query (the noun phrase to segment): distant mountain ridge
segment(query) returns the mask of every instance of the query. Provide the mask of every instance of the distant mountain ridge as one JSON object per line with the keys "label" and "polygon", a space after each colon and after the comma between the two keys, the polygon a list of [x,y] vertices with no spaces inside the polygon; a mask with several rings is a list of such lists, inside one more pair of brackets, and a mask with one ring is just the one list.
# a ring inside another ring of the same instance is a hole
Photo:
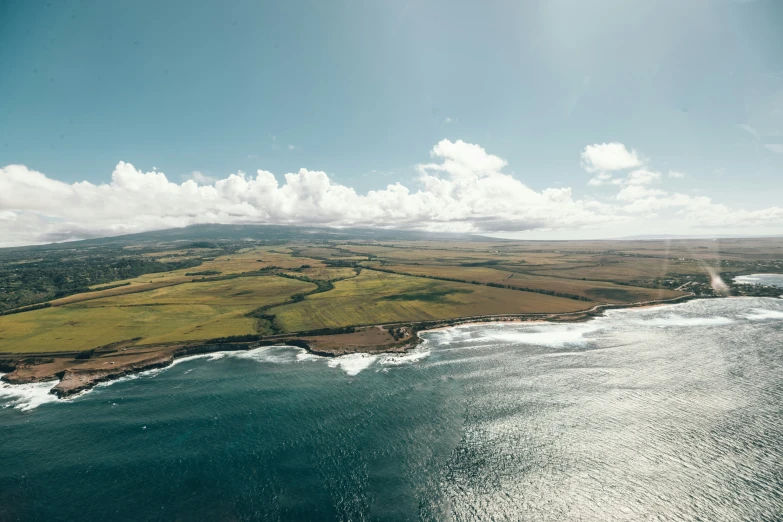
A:
{"label": "distant mountain ridge", "polygon": [[86,239],[66,242],[8,248],[18,249],[39,248],[71,248],[78,246],[120,244],[130,242],[217,240],[223,239],[232,240],[313,240],[315,235],[324,239],[342,240],[361,239],[381,241],[402,240],[434,240],[503,242],[508,240],[470,234],[391,229],[318,227],[311,226],[246,224],[203,224],[184,227],[99,238]]}

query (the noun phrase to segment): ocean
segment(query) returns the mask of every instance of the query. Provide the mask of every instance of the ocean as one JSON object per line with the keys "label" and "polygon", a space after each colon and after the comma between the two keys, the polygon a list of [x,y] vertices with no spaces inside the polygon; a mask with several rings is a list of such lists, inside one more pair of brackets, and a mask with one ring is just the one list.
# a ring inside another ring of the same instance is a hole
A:
{"label": "ocean", "polygon": [[738,276],[734,278],[734,282],[738,283],[771,286],[783,288],[783,274],[753,274],[749,275]]}
{"label": "ocean", "polygon": [[410,354],[321,358],[293,348],[277,347],[188,358],[168,368],[126,377],[64,402],[46,394],[53,382],[0,389],[0,520],[460,520],[606,521],[611,520],[783,521],[783,299],[735,298],[692,301],[675,305],[614,311],[585,323],[500,323],[463,326],[423,333],[424,343]]}

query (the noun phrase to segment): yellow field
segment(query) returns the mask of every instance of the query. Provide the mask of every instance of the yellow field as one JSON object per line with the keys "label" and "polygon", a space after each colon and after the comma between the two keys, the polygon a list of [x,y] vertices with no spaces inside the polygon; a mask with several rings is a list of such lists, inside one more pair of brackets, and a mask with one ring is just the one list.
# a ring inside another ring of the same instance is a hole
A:
{"label": "yellow field", "polygon": [[209,339],[222,336],[255,333],[255,320],[243,316],[248,312],[265,305],[283,302],[295,293],[311,291],[315,284],[273,276],[238,278],[224,281],[188,283],[140,293],[106,298],[0,317],[0,352],[38,352],[79,351],[131,338],[142,337],[142,343],[158,343],[189,340]]}
{"label": "yellow field", "polygon": [[645,288],[625,285],[619,285],[603,281],[566,279],[548,276],[524,274],[511,271],[487,267],[440,266],[422,265],[387,265],[382,268],[399,273],[456,279],[486,283],[494,283],[529,289],[575,295],[602,303],[627,303],[674,298],[685,294],[673,290]]}
{"label": "yellow field", "polygon": [[[271,247],[249,248],[241,252],[231,255],[218,257],[212,260],[208,260],[196,267],[164,272],[146,274],[138,277],[95,286],[97,290],[93,292],[73,295],[50,301],[55,305],[63,305],[106,297],[150,291],[157,288],[180,284],[213,276],[188,276],[184,274],[207,271],[218,271],[222,275],[237,274],[256,271],[264,268],[277,267],[292,269],[308,264],[314,272],[320,269],[327,269],[323,263],[316,259],[292,256],[289,249],[278,246]],[[100,290],[104,286],[113,286],[124,283],[130,283],[125,286]]]}
{"label": "yellow field", "polygon": [[442,250],[422,248],[417,249],[392,248],[380,246],[350,245],[341,246],[347,251],[359,254],[371,254],[384,259],[406,263],[412,262],[450,264],[469,262],[484,262],[492,260],[496,260],[513,263],[523,256],[508,255],[492,252],[481,252],[454,250]]}
{"label": "yellow field", "polygon": [[341,259],[347,257],[345,256],[352,257],[344,251],[336,248],[319,246],[321,247],[314,247],[306,246],[301,248],[297,249],[299,255],[305,257],[328,258],[337,258]]}
{"label": "yellow field", "polygon": [[355,276],[356,272],[353,268],[345,267],[313,267],[300,270],[301,271],[288,271],[283,273],[297,277],[305,276],[317,280],[333,281]]}
{"label": "yellow field", "polygon": [[363,270],[358,277],[336,282],[334,290],[309,296],[304,301],[272,308],[270,312],[276,314],[277,322],[285,331],[294,332],[318,328],[406,321],[420,321],[494,314],[566,312],[589,309],[592,303],[527,292],[460,283],[431,280],[368,270]]}
{"label": "yellow field", "polygon": [[643,281],[661,278],[676,274],[705,274],[704,268],[699,262],[649,258],[634,258],[613,256],[597,258],[591,265],[575,267],[559,267],[541,270],[537,269],[532,270],[535,274],[552,276],[566,279],[579,279],[583,278],[595,280],[628,282],[633,281]]}
{"label": "yellow field", "polygon": [[[563,313],[589,309],[597,303],[630,303],[669,299],[686,294],[672,289],[702,278],[711,255],[724,251],[726,257],[766,258],[783,252],[783,247],[774,241],[728,242],[698,242],[676,248],[663,242],[456,242],[400,241],[381,244],[368,241],[316,241],[310,243],[297,241],[281,245],[253,246],[210,260],[210,249],[164,250],[148,257],[176,260],[192,255],[204,261],[197,267],[151,274],[109,284],[130,283],[122,286],[78,294],[51,301],[52,307],[0,317],[0,352],[38,352],[79,351],[141,336],[146,344],[208,339],[222,336],[271,332],[269,320],[244,317],[249,312],[263,306],[275,305],[262,313],[275,315],[275,325],[288,333],[321,328],[435,320],[502,314]],[[204,281],[204,277],[184,274],[216,270],[223,276],[246,274],[232,279]],[[318,289],[322,291],[294,302],[289,297]],[[559,297],[520,289],[565,294],[576,298]],[[318,281],[319,285],[294,279],[303,277]],[[330,266],[354,261],[354,266]],[[331,291],[321,281],[334,282]],[[498,284],[517,288],[498,288],[487,284]],[[464,282],[444,281],[433,278],[457,279]],[[371,269],[392,270],[393,274]],[[664,281],[677,275],[677,281]],[[259,276],[258,270],[270,269]]]}
{"label": "yellow field", "polygon": [[272,247],[249,248],[244,251],[230,255],[218,257],[213,260],[206,261],[197,267],[179,271],[183,273],[210,270],[216,270],[224,274],[232,274],[253,271],[272,266],[277,266],[283,268],[297,268],[305,264],[312,266],[324,266],[321,261],[304,257],[293,257],[289,248],[277,246]]}
{"label": "yellow field", "polygon": [[457,265],[465,263],[495,262],[505,264],[523,264],[527,266],[537,266],[564,265],[575,266],[589,262],[590,257],[578,254],[569,254],[557,252],[538,252],[518,251],[494,245],[487,245],[482,248],[477,248],[473,245],[469,248],[459,248],[455,247],[438,249],[429,247],[429,242],[426,246],[399,248],[373,245],[347,244],[339,246],[346,253],[351,252],[359,254],[373,255],[380,259],[401,264],[408,264],[412,263],[432,265]]}

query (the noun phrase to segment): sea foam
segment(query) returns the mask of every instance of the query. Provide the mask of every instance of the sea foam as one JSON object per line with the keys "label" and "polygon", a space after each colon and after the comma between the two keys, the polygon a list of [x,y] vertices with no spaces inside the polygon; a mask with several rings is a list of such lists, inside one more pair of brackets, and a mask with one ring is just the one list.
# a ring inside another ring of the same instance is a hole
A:
{"label": "sea foam", "polygon": [[256,348],[246,351],[232,352],[231,356],[238,359],[247,359],[262,363],[283,364],[292,363],[303,359],[299,359],[300,349],[284,345],[275,345]]}
{"label": "sea foam", "polygon": [[304,349],[300,348],[296,356],[296,361],[300,361],[319,360],[324,358],[318,355],[313,354]]}
{"label": "sea foam", "polygon": [[21,384],[16,384],[0,383],[0,407],[4,408],[11,407],[24,411],[29,411],[36,408],[42,404],[50,402],[54,402],[58,400],[56,396],[50,393],[51,389],[58,383],[58,380],[35,383]]}
{"label": "sea foam", "polygon": [[414,363],[419,361],[427,357],[431,354],[430,350],[421,347],[404,354],[399,355],[391,354],[385,355],[380,359],[380,364],[390,366],[396,366]]}
{"label": "sea foam", "polygon": [[523,330],[490,333],[490,337],[496,341],[559,348],[570,345],[583,345],[591,341],[586,335],[597,331],[601,328],[594,324],[562,325],[549,324],[544,326],[528,327]]}
{"label": "sea foam", "polygon": [[745,315],[744,317],[749,320],[753,321],[768,320],[783,319],[783,311],[779,311],[757,308],[753,308],[755,309],[751,309],[751,313]]}
{"label": "sea foam", "polygon": [[641,325],[663,327],[682,327],[705,326],[718,326],[736,323],[734,319],[727,317],[720,316],[704,317],[687,317],[675,314],[671,314],[663,317],[658,317],[650,319],[642,319],[634,322]]}
{"label": "sea foam", "polygon": [[327,364],[332,368],[341,368],[348,376],[354,376],[358,374],[362,371],[370,367],[379,357],[378,355],[359,353],[340,356],[330,359]]}

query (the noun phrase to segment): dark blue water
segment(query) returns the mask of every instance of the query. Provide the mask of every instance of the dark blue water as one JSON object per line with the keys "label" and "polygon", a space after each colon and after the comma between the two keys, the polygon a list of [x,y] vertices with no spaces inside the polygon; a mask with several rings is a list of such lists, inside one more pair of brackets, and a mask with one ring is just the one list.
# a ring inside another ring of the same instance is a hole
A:
{"label": "dark blue water", "polygon": [[319,359],[290,348],[266,348],[247,353],[196,359],[99,388],[72,401],[43,401],[48,384],[0,390],[0,435],[0,520],[649,520],[783,520],[783,300],[751,298],[699,301],[666,307],[612,312],[609,316],[581,324],[476,325],[430,333],[424,346],[408,357],[352,357],[334,360]]}

